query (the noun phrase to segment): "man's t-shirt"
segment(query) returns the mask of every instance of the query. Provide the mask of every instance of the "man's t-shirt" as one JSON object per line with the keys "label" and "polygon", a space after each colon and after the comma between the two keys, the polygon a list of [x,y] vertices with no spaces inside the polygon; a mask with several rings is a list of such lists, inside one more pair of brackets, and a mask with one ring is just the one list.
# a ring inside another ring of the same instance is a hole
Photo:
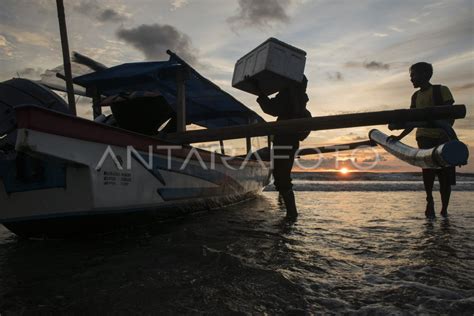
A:
{"label": "man's t-shirt", "polygon": [[[418,108],[425,108],[431,106],[435,106],[433,98],[433,86],[424,91],[418,90],[416,93],[416,104],[412,105],[412,107]],[[437,138],[441,138],[445,133],[442,129],[436,128],[418,128],[416,134],[416,138],[422,137]],[[438,105],[449,104],[453,103],[453,97],[448,87],[440,85],[440,92],[443,104],[435,104]]]}

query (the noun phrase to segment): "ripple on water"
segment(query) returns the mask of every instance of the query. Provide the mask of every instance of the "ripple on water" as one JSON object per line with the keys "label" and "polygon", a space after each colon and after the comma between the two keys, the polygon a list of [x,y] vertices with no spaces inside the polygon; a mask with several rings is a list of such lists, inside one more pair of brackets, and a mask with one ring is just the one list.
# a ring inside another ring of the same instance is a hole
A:
{"label": "ripple on water", "polygon": [[179,222],[156,226],[152,229],[123,236],[111,236],[101,240],[78,242],[56,241],[20,241],[4,229],[0,228],[0,311],[19,313],[157,313],[203,313],[292,314],[333,313],[377,314],[436,313],[471,314],[474,309],[474,217],[469,206],[474,203],[474,196],[469,192],[454,192],[450,219],[429,221],[423,218],[423,192],[296,192],[300,216],[294,225],[282,220],[284,212],[275,192],[265,192],[261,198],[221,210],[195,216]]}

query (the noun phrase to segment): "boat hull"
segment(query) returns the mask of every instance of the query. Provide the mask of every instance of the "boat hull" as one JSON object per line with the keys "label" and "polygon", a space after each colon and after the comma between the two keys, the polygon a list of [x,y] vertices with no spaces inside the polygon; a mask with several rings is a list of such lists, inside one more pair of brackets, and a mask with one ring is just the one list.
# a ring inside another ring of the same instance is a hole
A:
{"label": "boat hull", "polygon": [[95,237],[109,233],[116,233],[127,232],[138,229],[151,227],[157,223],[182,218],[190,214],[202,211],[207,211],[221,208],[255,198],[261,191],[255,191],[237,195],[206,199],[202,199],[169,205],[158,205],[152,208],[144,209],[98,212],[88,212],[50,218],[39,218],[23,220],[17,220],[4,222],[3,225],[18,236],[26,238],[34,238],[69,239]]}
{"label": "boat hull", "polygon": [[218,208],[244,200],[256,195],[268,184],[271,171],[269,163],[245,158],[225,156],[188,146],[174,146],[152,138],[81,119],[37,108],[28,107],[17,110],[18,132],[16,147],[18,154],[15,161],[1,162],[0,169],[0,222],[18,235],[28,237],[69,237],[101,233],[124,229],[166,219],[179,217],[194,212]]}

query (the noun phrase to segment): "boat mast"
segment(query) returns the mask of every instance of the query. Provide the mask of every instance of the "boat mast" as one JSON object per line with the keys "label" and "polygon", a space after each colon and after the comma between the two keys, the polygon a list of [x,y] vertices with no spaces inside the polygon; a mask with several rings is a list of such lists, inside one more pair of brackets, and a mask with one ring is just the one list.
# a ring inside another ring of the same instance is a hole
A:
{"label": "boat mast", "polygon": [[68,100],[69,108],[74,115],[77,115],[72,77],[69,49],[68,41],[66,24],[63,0],[56,0],[58,17],[62,49],[63,61],[63,65],[65,73],[66,85]]}
{"label": "boat mast", "polygon": [[186,72],[184,65],[178,69],[176,73],[177,95],[176,103],[177,121],[177,132],[186,132],[186,100],[185,96],[186,94],[185,90]]}

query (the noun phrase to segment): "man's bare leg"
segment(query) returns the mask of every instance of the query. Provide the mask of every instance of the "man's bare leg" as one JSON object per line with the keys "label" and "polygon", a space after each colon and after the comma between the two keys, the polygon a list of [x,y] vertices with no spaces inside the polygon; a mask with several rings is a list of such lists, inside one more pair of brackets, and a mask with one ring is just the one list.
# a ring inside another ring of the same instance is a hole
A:
{"label": "man's bare leg", "polygon": [[298,214],[296,206],[295,197],[293,190],[289,190],[281,193],[282,196],[285,204],[286,210],[286,215],[287,219],[292,220],[296,220]]}
{"label": "man's bare leg", "polygon": [[443,172],[438,176],[440,184],[440,190],[442,205],[441,215],[444,217],[448,217],[448,211],[447,213],[451,192],[451,185],[449,181],[449,178],[446,173]]}
{"label": "man's bare leg", "polygon": [[433,189],[434,182],[436,175],[436,171],[433,169],[422,169],[424,188],[425,188],[427,205],[426,204],[425,215],[428,218],[435,218],[434,202],[432,193]]}

